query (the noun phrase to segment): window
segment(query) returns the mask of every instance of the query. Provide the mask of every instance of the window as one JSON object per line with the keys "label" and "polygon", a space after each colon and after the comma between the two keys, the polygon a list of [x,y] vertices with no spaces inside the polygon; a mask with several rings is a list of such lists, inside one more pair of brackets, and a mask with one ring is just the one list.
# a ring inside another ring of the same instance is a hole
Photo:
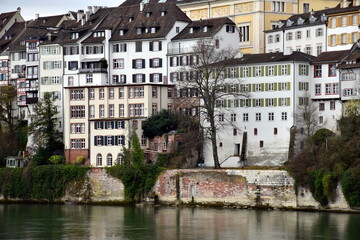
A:
{"label": "window", "polygon": [[89,116],[90,118],[94,118],[95,116],[95,106],[94,105],[90,105],[89,108]]}
{"label": "window", "polygon": [[108,154],[107,157],[107,166],[112,166],[113,165],[113,161],[112,154]]}
{"label": "window", "polygon": [[274,135],[277,135],[278,133],[278,129],[276,128],[274,128]]}
{"label": "window", "polygon": [[288,75],[288,66],[286,65],[281,65],[281,75]]}
{"label": "window", "polygon": [[268,76],[274,76],[274,66],[269,66],[268,69]]}
{"label": "window", "polygon": [[271,36],[268,36],[268,43],[273,43],[273,35],[269,35]]}
{"label": "window", "polygon": [[287,112],[282,112],[282,120],[285,121],[287,120]]}
{"label": "window", "polygon": [[316,31],[316,37],[324,36],[323,35],[323,29],[321,28],[317,28]]}
{"label": "window", "polygon": [[74,149],[84,149],[85,147],[85,139],[71,139],[71,148]]}
{"label": "window", "polygon": [[250,68],[248,67],[244,67],[243,70],[243,76],[245,77],[249,77],[250,75]]}
{"label": "window", "polygon": [[331,46],[335,46],[336,44],[336,35],[331,35],[330,38],[330,42]]}
{"label": "window", "polygon": [[248,122],[249,121],[249,117],[248,113],[243,113],[243,122]]}
{"label": "window", "polygon": [[248,25],[244,25],[246,26],[239,26],[240,36],[240,42],[249,42],[250,40],[250,26]]}
{"label": "window", "polygon": [[133,68],[136,69],[140,69],[145,68],[145,59],[134,59],[133,62]]}
{"label": "window", "polygon": [[77,70],[78,68],[78,61],[69,61],[68,64],[68,69],[72,71],[73,70]]}
{"label": "window", "polygon": [[152,96],[153,98],[157,98],[157,87],[152,87]]}
{"label": "window", "polygon": [[119,104],[119,117],[124,117],[125,113],[124,115],[124,104]]}
{"label": "window", "polygon": [[256,77],[261,76],[261,66],[256,66],[255,69],[255,75]]}
{"label": "window", "polygon": [[321,95],[321,84],[315,84],[315,95]]}
{"label": "window", "polygon": [[224,114],[219,114],[218,117],[219,122],[224,122]]}
{"label": "window", "polygon": [[144,104],[129,104],[129,116],[132,117],[139,117],[144,115]]}
{"label": "window", "polygon": [[101,154],[97,154],[96,161],[96,166],[102,166],[102,155]]}
{"label": "window", "polygon": [[256,121],[261,121],[261,113],[256,113],[256,119],[255,117]]}
{"label": "window", "polygon": [[329,64],[329,77],[333,77],[336,76],[336,65],[334,64]]}
{"label": "window", "polygon": [[269,83],[268,86],[268,91],[274,91],[274,88],[275,84],[273,83]]}
{"label": "window", "polygon": [[341,44],[346,44],[346,40],[347,34],[341,34]]}
{"label": "window", "polygon": [[303,3],[303,12],[305,13],[309,12],[309,10],[310,4],[308,3]]}
{"label": "window", "polygon": [[114,88],[109,88],[108,92],[109,90],[109,99],[114,99]]}
{"label": "window", "polygon": [[353,89],[352,88],[348,88],[343,90],[343,95],[346,96],[353,96]]}
{"label": "window", "polygon": [[257,92],[261,91],[261,88],[262,84],[256,84],[254,85],[255,87],[255,91]]}
{"label": "window", "polygon": [[101,117],[105,117],[105,106],[103,105],[99,105],[99,116]]}
{"label": "window", "polygon": [[301,39],[302,37],[302,32],[301,31],[297,31],[296,34],[296,39]]}
{"label": "window", "polygon": [[293,38],[293,33],[292,32],[288,32],[287,34],[286,32],[286,40],[292,40]]}
{"label": "window", "polygon": [[333,90],[332,91],[333,94],[338,94],[339,92],[339,83],[333,83],[332,86]]}
{"label": "window", "polygon": [[234,114],[231,114],[231,122],[236,122],[236,114],[232,113]]}
{"label": "window", "polygon": [[99,91],[99,99],[104,99],[104,88],[100,88]]}
{"label": "window", "polygon": [[120,88],[119,89],[119,98],[124,98],[124,88],[122,87]]}
{"label": "window", "polygon": [[123,69],[124,67],[124,59],[114,59],[113,62],[113,68],[116,69]]}
{"label": "window", "polygon": [[288,90],[288,84],[290,83],[285,82],[281,82],[280,85],[280,89],[281,91],[285,91]]}
{"label": "window", "polygon": [[332,84],[328,83],[326,84],[325,85],[325,94],[327,94],[327,95],[332,93]]}
{"label": "window", "polygon": [[314,77],[322,77],[322,65],[314,65]]}
{"label": "window", "polygon": [[274,113],[273,112],[269,112],[268,115],[268,120],[270,121],[274,121]]}
{"label": "window", "polygon": [[89,89],[89,98],[91,99],[95,99],[95,89],[91,88],[93,89]]}
{"label": "window", "polygon": [[237,136],[237,129],[235,128],[233,128],[233,136]]}
{"label": "window", "polygon": [[135,41],[135,51],[138,52],[142,52],[142,42],[141,41],[137,41],[136,43]]}
{"label": "window", "polygon": [[325,103],[319,103],[319,111],[324,111],[325,109]]}
{"label": "window", "polygon": [[109,117],[114,117],[114,104],[110,104],[109,107]]}
{"label": "window", "polygon": [[321,54],[322,52],[322,45],[317,45],[317,56]]}
{"label": "window", "polygon": [[71,118],[84,118],[85,116],[85,106],[79,105],[81,106],[71,106],[70,109],[70,114]]}
{"label": "window", "polygon": [[306,46],[305,49],[305,53],[311,55],[312,54],[312,50],[311,46]]}
{"label": "window", "polygon": [[299,82],[299,90],[302,91],[308,91],[309,89],[309,83],[305,82]]}
{"label": "window", "polygon": [[355,43],[358,41],[358,33],[356,32],[354,33],[352,33],[352,42]]}
{"label": "window", "polygon": [[268,98],[267,101],[267,106],[274,106],[274,98]]}
{"label": "window", "polygon": [[280,42],[280,34],[276,34],[275,36],[275,40],[276,44],[278,42]]}
{"label": "window", "polygon": [[319,116],[319,123],[322,124],[324,123],[324,117],[323,116]]}
{"label": "window", "polygon": [[149,45],[149,50],[152,51],[161,51],[162,49],[162,42],[160,41],[152,41],[154,42],[150,42]]}
{"label": "window", "polygon": [[272,11],[275,12],[284,12],[285,10],[285,2],[281,1],[272,1]]}
{"label": "window", "polygon": [[279,106],[287,106],[288,105],[287,102],[287,98],[279,98]]}
{"label": "window", "polygon": [[86,83],[93,83],[93,74],[86,74]]}
{"label": "window", "polygon": [[308,97],[299,97],[299,106],[304,106],[308,105],[309,99]]}
{"label": "window", "polygon": [[83,100],[84,98],[84,90],[82,89],[78,89],[80,90],[71,90],[70,93],[70,99],[73,100]]}
{"label": "window", "polygon": [[264,147],[264,141],[260,141],[259,143],[259,147],[262,148]]}
{"label": "window", "polygon": [[258,131],[257,128],[254,128],[254,135],[258,135]]}
{"label": "window", "polygon": [[85,123],[73,123],[75,124],[71,124],[71,133],[76,134],[84,134],[85,132]]}
{"label": "window", "polygon": [[342,17],[342,27],[345,27],[347,24],[347,17]]}
{"label": "window", "polygon": [[162,59],[158,58],[153,58],[155,59],[150,59],[150,66],[151,68],[155,68],[162,67]]}

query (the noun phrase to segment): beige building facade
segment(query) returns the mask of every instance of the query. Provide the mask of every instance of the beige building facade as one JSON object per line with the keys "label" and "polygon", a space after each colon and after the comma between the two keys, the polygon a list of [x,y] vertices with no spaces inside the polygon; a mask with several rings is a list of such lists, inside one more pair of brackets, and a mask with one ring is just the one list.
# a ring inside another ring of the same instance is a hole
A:
{"label": "beige building facade", "polygon": [[313,1],[297,1],[293,0],[273,1],[266,0],[262,1],[254,0],[243,0],[233,1],[235,0],[201,1],[197,0],[189,1],[177,1],[177,5],[193,20],[222,17],[228,17],[235,22],[240,31],[240,40],[239,47],[240,51],[247,54],[256,53],[265,53],[265,37],[264,30],[268,30],[271,29],[278,24],[278,20],[288,19],[291,15],[301,13],[305,11],[318,10],[326,8],[335,7],[339,2],[338,0],[334,1],[319,0]]}

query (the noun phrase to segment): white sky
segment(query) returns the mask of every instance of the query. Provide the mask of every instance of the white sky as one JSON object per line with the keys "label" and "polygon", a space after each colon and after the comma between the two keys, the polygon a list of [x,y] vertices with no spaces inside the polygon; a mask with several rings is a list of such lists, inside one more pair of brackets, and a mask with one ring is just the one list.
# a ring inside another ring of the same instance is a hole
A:
{"label": "white sky", "polygon": [[87,11],[87,6],[103,6],[112,7],[119,6],[124,0],[69,0],[0,0],[0,13],[7,12],[16,11],[17,7],[21,7],[21,14],[25,20],[34,19],[37,12],[41,16],[47,16],[64,14],[71,10],[72,11],[76,11],[80,9]]}

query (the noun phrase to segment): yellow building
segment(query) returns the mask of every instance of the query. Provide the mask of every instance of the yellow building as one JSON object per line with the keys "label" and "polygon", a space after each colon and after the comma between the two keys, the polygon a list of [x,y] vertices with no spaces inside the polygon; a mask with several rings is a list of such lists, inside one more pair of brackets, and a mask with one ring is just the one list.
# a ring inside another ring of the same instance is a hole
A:
{"label": "yellow building", "polygon": [[242,53],[265,53],[265,37],[264,30],[272,29],[277,24],[279,20],[288,19],[292,14],[302,13],[303,11],[318,10],[325,8],[335,7],[341,1],[337,0],[288,0],[276,1],[264,0],[262,1],[256,0],[187,0],[180,1],[178,0],[177,4],[192,20],[196,20],[210,18],[221,17],[225,16],[231,18],[236,24],[239,27],[241,35],[239,48]]}

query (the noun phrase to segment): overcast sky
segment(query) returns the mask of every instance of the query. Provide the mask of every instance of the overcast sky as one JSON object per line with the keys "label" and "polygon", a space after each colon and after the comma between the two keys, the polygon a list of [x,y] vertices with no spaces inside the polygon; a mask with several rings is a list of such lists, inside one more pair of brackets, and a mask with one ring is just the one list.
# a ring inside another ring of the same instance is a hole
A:
{"label": "overcast sky", "polygon": [[87,6],[101,6],[114,7],[119,5],[125,0],[63,0],[0,0],[0,12],[7,12],[16,11],[17,7],[21,7],[21,14],[25,20],[34,19],[37,12],[41,16],[46,16],[63,14],[69,11],[76,11],[80,9],[87,10]]}

